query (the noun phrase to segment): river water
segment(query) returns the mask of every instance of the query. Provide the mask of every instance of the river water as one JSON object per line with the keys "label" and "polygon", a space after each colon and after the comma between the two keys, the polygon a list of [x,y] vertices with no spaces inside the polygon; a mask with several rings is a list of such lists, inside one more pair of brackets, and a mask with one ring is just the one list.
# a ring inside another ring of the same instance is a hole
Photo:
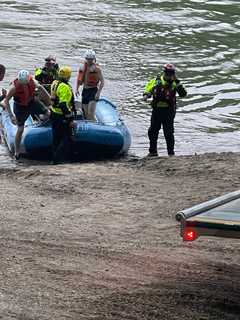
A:
{"label": "river water", "polygon": [[[59,64],[67,64],[73,67],[72,84],[75,86],[77,68],[87,47],[96,49],[98,63],[102,66],[106,83],[103,94],[115,103],[132,134],[132,142],[131,153],[143,157],[148,151],[147,131],[149,124],[151,109],[149,105],[141,100],[145,82],[161,71],[161,66],[167,62],[175,63],[178,75],[188,92],[188,97],[178,100],[178,107],[175,125],[176,147],[176,154],[191,154],[209,152],[240,151],[240,40],[240,0],[166,0],[138,0],[93,0],[89,1],[77,0],[5,0],[0,0],[0,33],[1,39],[0,60],[7,68],[7,74],[1,85],[6,87],[21,68],[33,70],[35,66],[41,66],[45,57],[50,54],[56,55]],[[5,148],[0,146],[0,163],[8,163],[10,159]],[[166,155],[166,146],[161,132],[159,139],[159,155]]]}

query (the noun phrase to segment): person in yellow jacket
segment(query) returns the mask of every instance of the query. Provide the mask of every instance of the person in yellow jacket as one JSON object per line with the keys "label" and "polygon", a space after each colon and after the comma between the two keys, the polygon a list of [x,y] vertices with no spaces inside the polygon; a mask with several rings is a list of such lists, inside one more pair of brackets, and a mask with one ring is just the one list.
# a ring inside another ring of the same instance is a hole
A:
{"label": "person in yellow jacket", "polygon": [[58,76],[58,80],[53,81],[51,88],[51,98],[53,103],[51,109],[52,136],[53,142],[53,164],[57,164],[62,162],[67,159],[70,155],[71,151],[72,139],[72,135],[74,123],[73,122],[76,112],[74,104],[74,96],[72,88],[69,82],[71,75],[72,71],[69,66],[64,66],[59,69]]}
{"label": "person in yellow jacket", "polygon": [[49,56],[45,58],[45,65],[41,68],[36,68],[35,71],[35,78],[50,94],[51,86],[52,82],[58,78],[58,75],[59,67],[56,61],[56,57],[54,57],[51,55],[49,55]]}
{"label": "person in yellow jacket", "polygon": [[152,108],[151,123],[150,127],[148,131],[148,135],[150,143],[149,150],[149,156],[158,156],[157,145],[159,130],[163,127],[164,136],[166,141],[168,154],[170,156],[174,155],[174,146],[175,142],[174,137],[174,120],[176,112],[176,92],[181,97],[185,97],[187,93],[184,87],[176,77],[175,66],[172,64],[165,64],[163,69],[163,73],[152,79],[146,84],[144,92],[143,97],[145,101],[152,96],[152,100],[151,104]]}

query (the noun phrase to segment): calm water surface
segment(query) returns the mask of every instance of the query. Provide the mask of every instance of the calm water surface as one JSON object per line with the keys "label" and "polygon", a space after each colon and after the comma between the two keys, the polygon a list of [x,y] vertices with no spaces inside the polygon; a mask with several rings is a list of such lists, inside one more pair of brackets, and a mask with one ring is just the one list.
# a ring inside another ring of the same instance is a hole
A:
{"label": "calm water surface", "polygon": [[[0,0],[0,33],[1,39],[0,62],[6,65],[7,73],[2,85],[6,87],[22,67],[33,70],[35,66],[41,66],[44,58],[50,54],[56,55],[59,63],[72,65],[73,71],[72,84],[75,85],[77,68],[86,48],[94,48],[97,53],[97,58],[103,69],[106,82],[103,94],[117,104],[122,117],[130,128],[133,139],[131,153],[142,156],[147,153],[148,145],[147,132],[151,111],[150,106],[141,100],[145,82],[158,73],[165,62],[176,63],[179,77],[188,89],[188,97],[179,100],[176,121],[176,154],[190,154],[207,152],[240,151],[240,44],[240,23],[239,19],[240,1],[228,0],[215,1],[207,0],[178,0],[120,1],[114,0],[108,1],[94,0],[90,1],[72,0],[34,0]],[[0,146],[0,163],[5,164],[10,161],[5,148]],[[159,147],[160,155],[166,155],[166,148],[161,133]]]}

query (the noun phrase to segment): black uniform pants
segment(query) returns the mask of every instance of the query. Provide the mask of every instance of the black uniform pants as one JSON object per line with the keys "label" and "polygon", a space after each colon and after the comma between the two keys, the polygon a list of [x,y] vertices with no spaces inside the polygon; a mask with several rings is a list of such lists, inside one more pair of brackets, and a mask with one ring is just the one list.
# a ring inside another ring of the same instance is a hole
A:
{"label": "black uniform pants", "polygon": [[66,160],[70,159],[71,155],[72,147],[72,128],[70,128],[69,121],[64,118],[64,116],[53,113],[51,114],[52,134],[53,142],[52,149],[53,157],[52,159],[54,164],[60,163]]}
{"label": "black uniform pants", "polygon": [[168,107],[156,107],[152,109],[151,122],[151,123],[150,127],[148,131],[148,135],[150,143],[149,152],[152,153],[157,153],[157,142],[160,129],[163,127],[163,131],[167,146],[168,155],[174,155],[174,124],[175,112],[172,108]]}

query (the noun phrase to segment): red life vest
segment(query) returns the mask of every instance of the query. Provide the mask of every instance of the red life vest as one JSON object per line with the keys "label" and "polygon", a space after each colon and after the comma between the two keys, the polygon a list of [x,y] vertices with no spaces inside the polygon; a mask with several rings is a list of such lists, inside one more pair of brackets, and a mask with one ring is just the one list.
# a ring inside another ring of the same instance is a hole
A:
{"label": "red life vest", "polygon": [[16,91],[14,96],[14,100],[18,103],[23,106],[28,106],[29,102],[34,98],[36,85],[32,77],[31,77],[28,83],[29,84],[24,85],[19,82],[18,79],[15,79],[13,83],[15,87]]}
{"label": "red life vest", "polygon": [[85,62],[84,65],[83,70],[79,69],[78,74],[78,81],[80,84],[84,84],[83,83],[87,86],[92,87],[97,87],[99,80],[99,68],[98,64],[95,63],[90,66]]}

